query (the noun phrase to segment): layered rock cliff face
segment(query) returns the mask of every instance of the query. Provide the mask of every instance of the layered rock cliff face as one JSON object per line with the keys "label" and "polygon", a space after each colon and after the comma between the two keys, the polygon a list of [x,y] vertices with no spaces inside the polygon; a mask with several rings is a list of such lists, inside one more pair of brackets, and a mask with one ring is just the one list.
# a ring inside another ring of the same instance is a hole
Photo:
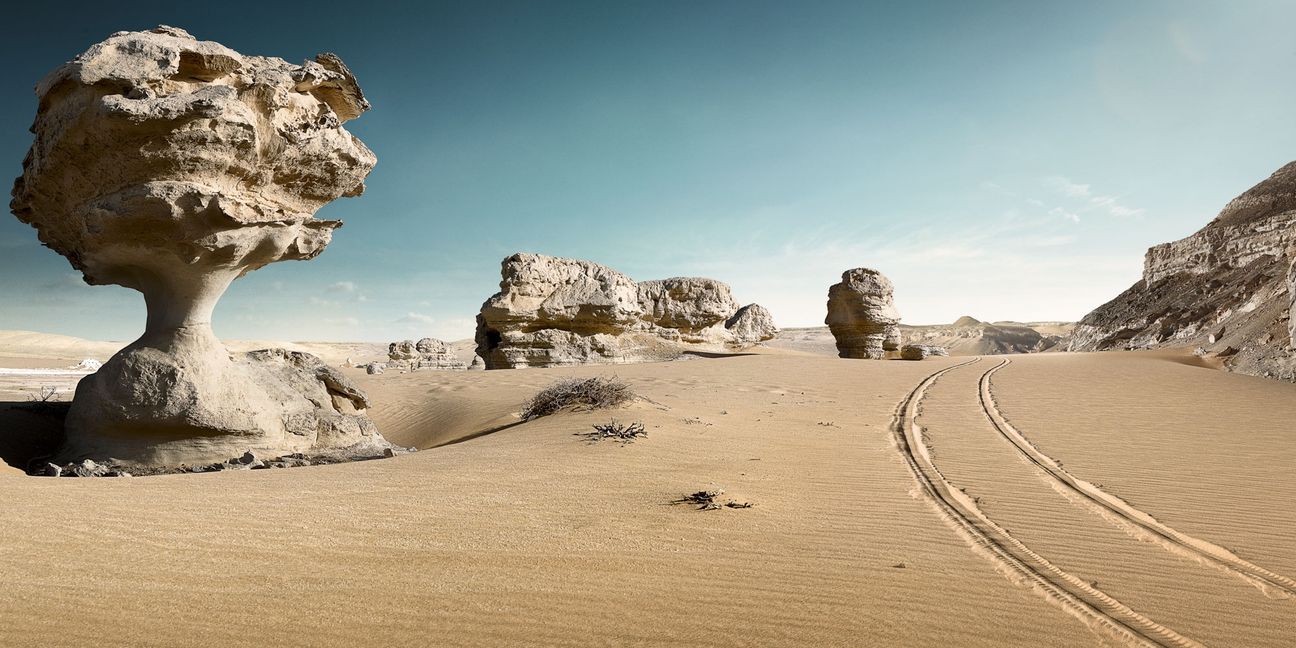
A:
{"label": "layered rock cliff face", "polygon": [[217,462],[250,450],[264,455],[354,448],[363,455],[387,446],[363,413],[368,401],[339,374],[314,357],[280,350],[231,355],[211,331],[211,313],[232,281],[274,261],[311,259],[323,251],[340,222],[314,219],[317,209],[337,198],[359,195],[377,158],[341,125],[369,108],[351,72],[333,55],[323,54],[298,66],[276,58],[243,55],[170,26],[142,32],[118,32],[51,73],[36,86],[39,103],[32,146],[13,189],[12,213],[37,229],[41,242],[63,255],[93,285],[118,284],[144,294],[148,314],[144,334],[79,384],[66,424],[67,441],[58,460],[109,459],[124,464],[152,465]]}
{"label": "layered rock cliff face", "polygon": [[1076,327],[1066,348],[1073,351],[1188,346],[1199,347],[1199,354],[1220,360],[1226,368],[1242,373],[1292,380],[1296,379],[1296,356],[1293,352],[1293,288],[1292,249],[1296,244],[1296,163],[1290,163],[1230,202],[1210,224],[1185,239],[1152,247],[1146,255],[1143,279],[1119,296],[1085,316]]}
{"label": "layered rock cliff face", "polygon": [[733,351],[773,338],[778,333],[767,311],[755,304],[740,308],[727,284],[706,278],[682,278],[637,282],[611,268],[587,261],[521,253],[508,257],[502,262],[500,291],[485,302],[477,319],[477,352],[488,369],[641,362],[673,359],[687,351]]}

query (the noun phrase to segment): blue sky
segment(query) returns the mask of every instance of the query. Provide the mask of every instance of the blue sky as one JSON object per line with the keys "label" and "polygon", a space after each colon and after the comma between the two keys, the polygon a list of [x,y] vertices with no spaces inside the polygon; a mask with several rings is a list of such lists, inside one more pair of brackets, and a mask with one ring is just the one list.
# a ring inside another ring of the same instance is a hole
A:
{"label": "blue sky", "polygon": [[[638,279],[698,274],[728,281],[740,301],[764,303],[783,327],[821,324],[827,288],[847,267],[874,266],[894,279],[898,310],[909,323],[948,322],[965,313],[984,319],[1076,319],[1138,279],[1143,253],[1149,245],[1185,236],[1205,224],[1227,201],[1296,156],[1294,2],[656,2],[320,3],[36,3],[8,9],[0,108],[0,163],[10,178],[19,174],[36,105],[31,86],[45,73],[115,31],[170,23],[243,52],[301,61],[320,51],[335,51],[353,68],[375,109],[347,125],[379,155],[365,196],[333,202],[319,214],[347,222],[323,255],[313,261],[276,263],[236,282],[216,310],[214,325],[222,337],[297,340],[383,340],[429,336],[467,338],[480,303],[497,289],[499,260],[517,250],[601,261]],[[39,246],[33,230],[9,216],[0,218],[0,329],[38,330],[127,341],[143,331],[143,298],[123,288],[85,286],[63,258]]]}

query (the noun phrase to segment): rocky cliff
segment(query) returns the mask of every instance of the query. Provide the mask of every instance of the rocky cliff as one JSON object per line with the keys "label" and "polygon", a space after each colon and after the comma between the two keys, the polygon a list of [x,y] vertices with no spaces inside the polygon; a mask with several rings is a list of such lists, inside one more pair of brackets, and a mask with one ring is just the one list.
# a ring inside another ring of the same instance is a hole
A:
{"label": "rocky cliff", "polygon": [[740,308],[728,285],[712,279],[687,277],[638,282],[611,268],[587,261],[521,253],[506,258],[502,264],[500,290],[483,304],[477,319],[477,351],[488,369],[639,362],[674,359],[686,351],[733,351],[773,338],[777,331],[767,310],[755,304]]}
{"label": "rocky cliff", "polygon": [[1296,360],[1292,347],[1296,329],[1292,328],[1293,290],[1292,249],[1296,242],[1296,163],[1291,163],[1228,203],[1215,219],[1188,238],[1152,247],[1146,254],[1143,278],[1124,293],[1085,316],[1076,327],[1066,348],[1073,351],[1189,346],[1198,348],[1198,354],[1219,360],[1227,368],[1242,373],[1292,380],[1296,379]]}

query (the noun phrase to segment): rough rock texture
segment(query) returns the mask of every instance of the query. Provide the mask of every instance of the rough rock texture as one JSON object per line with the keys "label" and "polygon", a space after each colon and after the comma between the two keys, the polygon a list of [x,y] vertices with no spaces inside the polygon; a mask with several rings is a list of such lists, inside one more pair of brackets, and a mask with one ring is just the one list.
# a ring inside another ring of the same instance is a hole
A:
{"label": "rough rock texture", "polygon": [[751,304],[741,308],[726,321],[726,327],[740,344],[750,345],[774,339],[778,334],[779,330],[775,324],[771,313],[766,309],[758,304]]}
{"label": "rough rock texture", "polygon": [[949,354],[946,348],[940,346],[916,344],[906,344],[900,350],[900,358],[904,360],[923,360],[929,357],[938,356],[948,356]]}
{"label": "rough rock texture", "polygon": [[389,344],[389,361],[386,365],[387,368],[410,370],[430,369],[435,370],[466,370],[467,366],[458,359],[453,349],[445,342],[429,337],[416,342],[409,340]]}
{"label": "rough rock texture", "polygon": [[843,273],[841,282],[830,287],[827,306],[828,313],[825,321],[834,337],[841,358],[881,359],[886,357],[886,352],[899,350],[902,339],[898,327],[900,316],[893,304],[893,283],[879,272],[868,268],[854,268]]}
{"label": "rough rock texture", "polygon": [[210,330],[212,310],[232,280],[275,261],[311,259],[322,251],[340,222],[313,219],[314,212],[335,198],[359,195],[377,158],[341,125],[369,108],[352,75],[336,56],[325,54],[298,66],[276,58],[242,55],[219,44],[197,40],[182,30],[166,26],[143,32],[118,32],[48,75],[35,89],[40,103],[32,130],[36,137],[13,189],[12,213],[38,230],[40,241],[66,257],[90,285],[117,284],[142,292],[148,311],[145,333],[80,383],[68,420],[64,461],[92,456],[127,463],[222,460],[250,449],[269,452],[385,443],[362,414],[364,398],[315,358],[276,349],[231,357]]}
{"label": "rough rock texture", "polygon": [[1296,356],[1293,352],[1292,304],[1292,248],[1296,243],[1296,163],[1289,164],[1229,203],[1212,222],[1196,233],[1181,240],[1152,247],[1146,255],[1143,279],[1119,296],[1085,316],[1077,326],[1066,348],[1073,351],[1144,348],[1167,346],[1201,346],[1205,355],[1222,360],[1225,367],[1241,373],[1296,380]]}
{"label": "rough rock texture", "polygon": [[485,302],[477,319],[476,348],[487,369],[586,364],[623,363],[673,359],[688,350],[731,352],[773,337],[777,332],[767,311],[755,304],[740,309],[727,284],[704,278],[678,278],[640,282],[597,263],[520,252],[502,262],[500,291]]}

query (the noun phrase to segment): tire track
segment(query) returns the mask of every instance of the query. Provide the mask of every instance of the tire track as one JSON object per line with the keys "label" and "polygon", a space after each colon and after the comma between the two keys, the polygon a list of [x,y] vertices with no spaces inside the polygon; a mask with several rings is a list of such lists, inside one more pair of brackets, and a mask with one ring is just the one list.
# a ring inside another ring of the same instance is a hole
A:
{"label": "tire track", "polygon": [[1079,618],[1092,628],[1100,629],[1132,645],[1171,647],[1201,647],[1201,644],[1151,620],[1086,582],[1054,565],[1018,540],[983,513],[971,498],[952,485],[936,467],[923,437],[923,428],[916,423],[919,406],[927,391],[944,374],[980,361],[980,357],[936,371],[929,375],[897,405],[892,428],[898,448],[925,496],[942,513],[942,517],[974,547],[982,549],[1003,569],[1038,590],[1048,599]]}
{"label": "tire track", "polygon": [[1247,561],[1226,548],[1181,532],[1159,521],[1154,517],[1090,483],[1069,473],[1054,459],[1041,451],[1010,423],[998,408],[991,389],[991,376],[1012,362],[1006,359],[982,374],[979,383],[980,401],[984,412],[998,432],[1013,445],[1026,460],[1043,470],[1046,479],[1065,491],[1076,495],[1101,513],[1114,516],[1117,522],[1127,524],[1151,537],[1172,552],[1220,567],[1241,577],[1257,587],[1267,595],[1286,598],[1296,595],[1296,581],[1265,569]]}

